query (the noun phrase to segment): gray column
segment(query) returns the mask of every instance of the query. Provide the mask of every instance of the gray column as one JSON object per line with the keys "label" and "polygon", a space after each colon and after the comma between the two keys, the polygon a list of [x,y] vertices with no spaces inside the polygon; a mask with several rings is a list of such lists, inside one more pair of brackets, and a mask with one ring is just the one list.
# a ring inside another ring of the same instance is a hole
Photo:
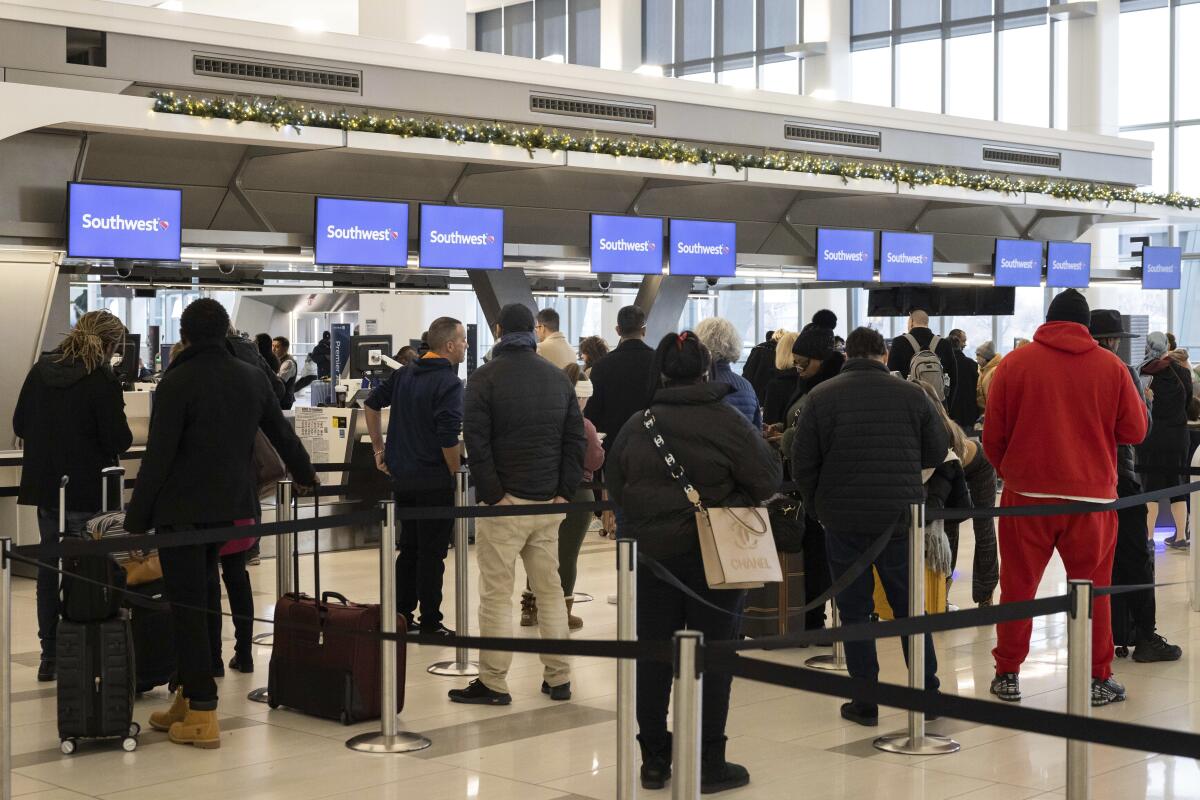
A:
{"label": "gray column", "polygon": [[692,284],[691,276],[648,276],[643,279],[634,303],[646,313],[646,340],[650,346],[655,347],[663,336],[677,330]]}
{"label": "gray column", "polygon": [[601,0],[601,68],[632,72],[642,64],[642,4],[640,0]]}
{"label": "gray column", "polygon": [[468,274],[477,299],[489,326],[494,328],[501,309],[506,305],[517,303],[524,304],[536,313],[537,306],[532,294],[530,281],[521,268],[506,268],[501,270],[468,270]]}
{"label": "gray column", "polygon": [[457,49],[470,49],[467,39],[468,18],[465,0],[358,0],[359,35],[366,37],[408,42]]}

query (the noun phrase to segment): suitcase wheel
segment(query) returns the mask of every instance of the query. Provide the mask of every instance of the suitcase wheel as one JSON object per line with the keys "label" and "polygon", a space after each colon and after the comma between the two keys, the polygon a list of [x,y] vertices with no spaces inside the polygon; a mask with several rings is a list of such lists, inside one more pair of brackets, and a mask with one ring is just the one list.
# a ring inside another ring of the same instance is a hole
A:
{"label": "suitcase wheel", "polygon": [[65,755],[72,755],[76,749],[76,742],[72,739],[63,739],[60,744],[60,750]]}
{"label": "suitcase wheel", "polygon": [[1119,658],[1127,658],[1129,655],[1129,651],[1128,647],[1124,646],[1118,646],[1115,650],[1115,656]]}
{"label": "suitcase wheel", "polygon": [[122,745],[123,750],[127,752],[133,752],[137,749],[138,743],[137,739],[131,736],[124,738]]}
{"label": "suitcase wheel", "polygon": [[133,722],[129,727],[127,736],[132,737],[136,737],[140,734],[141,728],[139,723]]}

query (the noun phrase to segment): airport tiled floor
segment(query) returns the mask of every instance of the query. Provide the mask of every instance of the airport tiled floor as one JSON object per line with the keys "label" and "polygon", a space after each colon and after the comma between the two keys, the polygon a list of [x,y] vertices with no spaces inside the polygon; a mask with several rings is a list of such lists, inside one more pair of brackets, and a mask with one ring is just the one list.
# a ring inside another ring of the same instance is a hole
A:
{"label": "airport tiled floor", "polygon": [[[539,692],[541,670],[535,656],[516,654],[510,681],[515,702],[505,708],[452,705],[445,692],[466,681],[429,675],[424,667],[453,654],[442,648],[410,647],[402,727],[429,735],[434,746],[414,755],[372,756],[351,752],[343,744],[351,735],[377,728],[377,723],[347,727],[250,702],[245,694],[266,682],[269,648],[258,648],[256,675],[230,675],[221,681],[222,748],[213,752],[170,745],[163,734],[145,732],[135,754],[104,744],[85,745],[71,758],[59,753],[53,687],[35,682],[37,651],[33,581],[17,579],[14,586],[14,792],[24,800],[204,800],[222,798],[245,800],[373,800],[481,798],[488,800],[604,800],[615,797],[615,664],[599,658],[574,659],[574,701],[554,704]],[[903,727],[903,714],[885,709],[877,731],[850,725],[838,716],[839,699],[737,680],[729,723],[730,757],[748,766],[753,778],[749,787],[720,796],[739,800],[789,798],[920,800],[1058,800],[1065,797],[1065,746],[1061,740],[951,720],[930,723],[930,729],[952,734],[963,746],[958,754],[921,758],[884,754],[870,744],[878,733]],[[1159,630],[1186,649],[1183,661],[1171,664],[1139,664],[1119,660],[1115,670],[1130,692],[1128,702],[1097,710],[1095,716],[1200,732],[1200,616],[1187,611],[1185,585],[1174,585],[1158,591]],[[1200,798],[1200,761],[1101,747],[1091,747],[1092,796],[1098,800]],[[1022,684],[1027,706],[1062,710],[1065,706],[1066,656],[1062,616],[1037,619]],[[980,627],[936,635],[944,691],[986,698],[995,630]],[[584,545],[578,589],[595,595],[597,601],[575,606],[586,625],[576,637],[615,638],[615,608],[603,600],[614,588],[612,544],[592,534]],[[328,555],[322,560],[323,583],[361,601],[377,598],[375,552]],[[271,612],[274,566],[268,561],[252,571],[262,616]],[[906,678],[897,642],[881,643],[882,679],[900,683]],[[1182,581],[1186,576],[1186,558],[1159,548],[1158,582]],[[169,700],[162,688],[137,704],[139,722]],[[1060,593],[1065,586],[1061,565],[1055,559],[1041,593]],[[775,651],[764,657],[796,664],[820,650]],[[969,575],[959,575],[950,601],[969,605]],[[970,568],[971,536],[965,529],[960,564]],[[668,792],[642,792],[645,797],[669,797]],[[447,598],[453,603],[449,565]]]}

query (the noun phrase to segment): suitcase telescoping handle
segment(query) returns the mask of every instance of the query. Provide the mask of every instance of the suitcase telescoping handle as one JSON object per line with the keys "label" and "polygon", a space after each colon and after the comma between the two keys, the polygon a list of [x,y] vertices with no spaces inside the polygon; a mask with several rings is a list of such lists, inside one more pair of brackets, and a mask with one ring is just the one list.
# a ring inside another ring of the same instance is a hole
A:
{"label": "suitcase telescoping handle", "polygon": [[[318,606],[324,605],[324,596],[342,596],[332,592],[322,595],[321,591],[319,545],[319,530],[313,529],[314,539],[313,547],[314,567],[315,595],[318,601]],[[296,533],[297,546],[293,547],[294,585],[300,587],[299,546],[299,537]],[[314,521],[319,519],[320,513],[320,495],[314,492]],[[298,495],[293,495],[293,519],[299,519],[299,499]]]}
{"label": "suitcase telescoping handle", "polygon": [[125,468],[120,466],[105,467],[101,472],[102,504],[101,510],[105,513],[123,508],[123,497]]}
{"label": "suitcase telescoping handle", "polygon": [[59,535],[66,536],[66,489],[70,480],[68,475],[63,475],[60,480],[59,493],[58,526]]}

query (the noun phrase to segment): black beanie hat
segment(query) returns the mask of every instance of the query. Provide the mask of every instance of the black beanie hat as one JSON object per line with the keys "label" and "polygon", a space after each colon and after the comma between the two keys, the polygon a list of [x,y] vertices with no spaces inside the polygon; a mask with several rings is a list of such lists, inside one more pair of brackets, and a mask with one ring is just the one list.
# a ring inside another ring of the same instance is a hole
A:
{"label": "black beanie hat", "polygon": [[818,327],[825,328],[832,331],[836,329],[838,319],[836,314],[828,309],[821,309],[814,314],[812,318],[812,324]]}
{"label": "black beanie hat", "polygon": [[1050,304],[1046,318],[1047,322],[1061,321],[1077,323],[1089,328],[1091,321],[1090,310],[1086,298],[1079,292],[1074,289],[1068,289],[1053,298]]}
{"label": "black beanie hat", "polygon": [[503,334],[523,332],[530,332],[534,330],[535,322],[533,313],[527,306],[517,303],[504,306],[501,310],[497,322]]}
{"label": "black beanie hat", "polygon": [[792,348],[792,353],[795,355],[822,360],[830,357],[835,349],[834,335],[833,330],[819,326],[815,323],[807,326],[798,336]]}

